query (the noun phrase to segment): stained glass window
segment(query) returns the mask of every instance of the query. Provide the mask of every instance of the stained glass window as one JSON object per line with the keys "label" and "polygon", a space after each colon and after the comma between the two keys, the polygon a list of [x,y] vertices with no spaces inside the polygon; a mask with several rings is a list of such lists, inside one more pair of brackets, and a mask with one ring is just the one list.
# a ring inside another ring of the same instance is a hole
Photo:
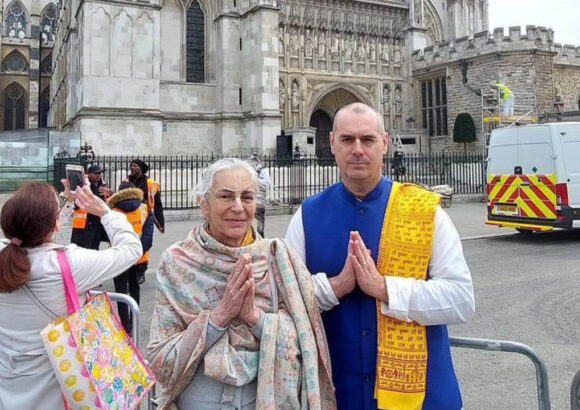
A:
{"label": "stained glass window", "polygon": [[42,60],[40,68],[41,68],[41,73],[44,74],[52,74],[52,53],[50,53]]}
{"label": "stained glass window", "polygon": [[44,12],[41,19],[41,25],[43,44],[47,44],[54,41],[55,35],[56,24],[57,16],[57,8],[53,3],[49,3],[45,8]]}
{"label": "stained glass window", "polygon": [[26,91],[18,84],[13,84],[8,86],[4,95],[4,130],[25,129],[26,102]]}
{"label": "stained glass window", "polygon": [[6,15],[7,15],[5,22],[6,22],[6,35],[11,38],[18,38],[23,39],[26,35],[27,23],[27,19],[25,10],[23,5],[19,1],[15,1],[8,7]]}
{"label": "stained glass window", "polygon": [[423,127],[427,129],[430,136],[439,136],[448,134],[447,115],[447,98],[446,77],[439,78],[425,81],[421,83],[421,106]]}
{"label": "stained glass window", "polygon": [[4,61],[4,65],[3,70],[10,72],[22,72],[26,70],[27,64],[26,60],[23,55],[18,52],[14,52],[9,54]]}
{"label": "stained glass window", "polygon": [[203,83],[205,79],[205,16],[198,2],[194,0],[188,9],[187,14],[187,29],[186,33],[187,39],[187,82],[199,83]]}

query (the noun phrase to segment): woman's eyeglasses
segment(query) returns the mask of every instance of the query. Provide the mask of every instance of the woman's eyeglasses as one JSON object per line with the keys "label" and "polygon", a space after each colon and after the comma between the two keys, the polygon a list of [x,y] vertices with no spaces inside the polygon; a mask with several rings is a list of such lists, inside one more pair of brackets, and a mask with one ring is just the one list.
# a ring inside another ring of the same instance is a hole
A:
{"label": "woman's eyeglasses", "polygon": [[224,205],[230,205],[234,203],[237,198],[239,198],[241,203],[246,205],[250,205],[255,204],[257,200],[257,196],[256,192],[250,191],[237,192],[222,190],[223,191],[212,192],[213,195],[217,202]]}

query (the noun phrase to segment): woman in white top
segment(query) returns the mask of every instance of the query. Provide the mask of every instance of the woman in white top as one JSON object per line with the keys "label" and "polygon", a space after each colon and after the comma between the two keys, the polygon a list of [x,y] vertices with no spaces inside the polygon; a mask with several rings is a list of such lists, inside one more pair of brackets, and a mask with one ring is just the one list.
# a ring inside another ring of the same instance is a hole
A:
{"label": "woman in white top", "polygon": [[43,345],[40,332],[54,318],[68,316],[61,271],[57,259],[57,250],[65,248],[82,304],[87,290],[122,273],[137,261],[142,253],[140,240],[123,214],[112,212],[103,201],[93,195],[88,187],[75,191],[77,205],[91,214],[99,216],[111,242],[111,247],[102,251],[85,249],[72,244],[64,247],[55,243],[54,238],[60,229],[58,197],[53,187],[45,183],[32,183],[22,187],[5,204],[0,215],[2,231],[7,239],[0,241],[0,410],[15,409],[23,410],[43,408],[50,409],[64,409],[61,392]]}

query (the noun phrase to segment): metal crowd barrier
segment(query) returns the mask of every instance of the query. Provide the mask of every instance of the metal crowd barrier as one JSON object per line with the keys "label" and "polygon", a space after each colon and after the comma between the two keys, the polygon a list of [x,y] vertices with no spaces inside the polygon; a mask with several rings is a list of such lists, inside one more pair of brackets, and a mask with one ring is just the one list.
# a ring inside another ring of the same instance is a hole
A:
{"label": "metal crowd barrier", "polygon": [[[516,342],[499,340],[456,337],[449,337],[450,344],[454,347],[482,350],[520,353],[527,357],[533,362],[536,372],[538,403],[538,410],[550,410],[550,404],[547,369],[544,362],[538,354],[530,347],[524,344]],[[128,295],[117,293],[107,293],[112,302],[119,302],[127,304],[131,314],[132,328],[132,332],[131,336],[137,348],[139,348],[139,318],[140,310],[136,301]],[[571,405],[572,410],[580,410],[580,369],[576,374],[573,381],[571,391]],[[147,408],[150,410],[157,407],[154,399],[155,393],[155,385],[150,392],[147,402]],[[95,294],[103,293],[99,291],[90,291]]]}
{"label": "metal crowd barrier", "polygon": [[[130,296],[126,294],[107,292],[109,297],[112,302],[118,302],[125,303],[130,311],[131,315],[132,328],[131,337],[138,350],[139,348],[139,320],[140,310],[139,306],[135,300]],[[153,409],[153,400],[155,393],[155,384],[148,394],[147,403],[147,409],[149,410]],[[97,295],[104,292],[101,291],[95,291],[91,290],[91,294]]]}
{"label": "metal crowd barrier", "polygon": [[[544,362],[538,354],[533,349],[526,345],[521,343],[509,341],[486,339],[467,338],[461,337],[449,337],[451,346],[456,347],[481,350],[509,352],[519,353],[528,357],[533,362],[536,372],[538,403],[538,410],[550,410],[550,405],[548,381],[548,376],[546,367]],[[580,383],[580,377],[578,373],[575,379],[577,383]]]}

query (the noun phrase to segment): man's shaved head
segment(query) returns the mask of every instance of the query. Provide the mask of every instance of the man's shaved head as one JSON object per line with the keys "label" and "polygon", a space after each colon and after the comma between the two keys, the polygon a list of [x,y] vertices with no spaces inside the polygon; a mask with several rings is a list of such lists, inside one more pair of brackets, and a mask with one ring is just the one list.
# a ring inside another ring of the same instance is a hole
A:
{"label": "man's shaved head", "polygon": [[339,117],[342,113],[347,111],[352,112],[359,114],[363,114],[369,112],[371,112],[375,114],[377,121],[377,128],[381,135],[385,134],[384,124],[383,119],[380,113],[373,108],[363,103],[357,102],[346,105],[338,110],[334,117],[333,124],[332,132],[335,133]]}

